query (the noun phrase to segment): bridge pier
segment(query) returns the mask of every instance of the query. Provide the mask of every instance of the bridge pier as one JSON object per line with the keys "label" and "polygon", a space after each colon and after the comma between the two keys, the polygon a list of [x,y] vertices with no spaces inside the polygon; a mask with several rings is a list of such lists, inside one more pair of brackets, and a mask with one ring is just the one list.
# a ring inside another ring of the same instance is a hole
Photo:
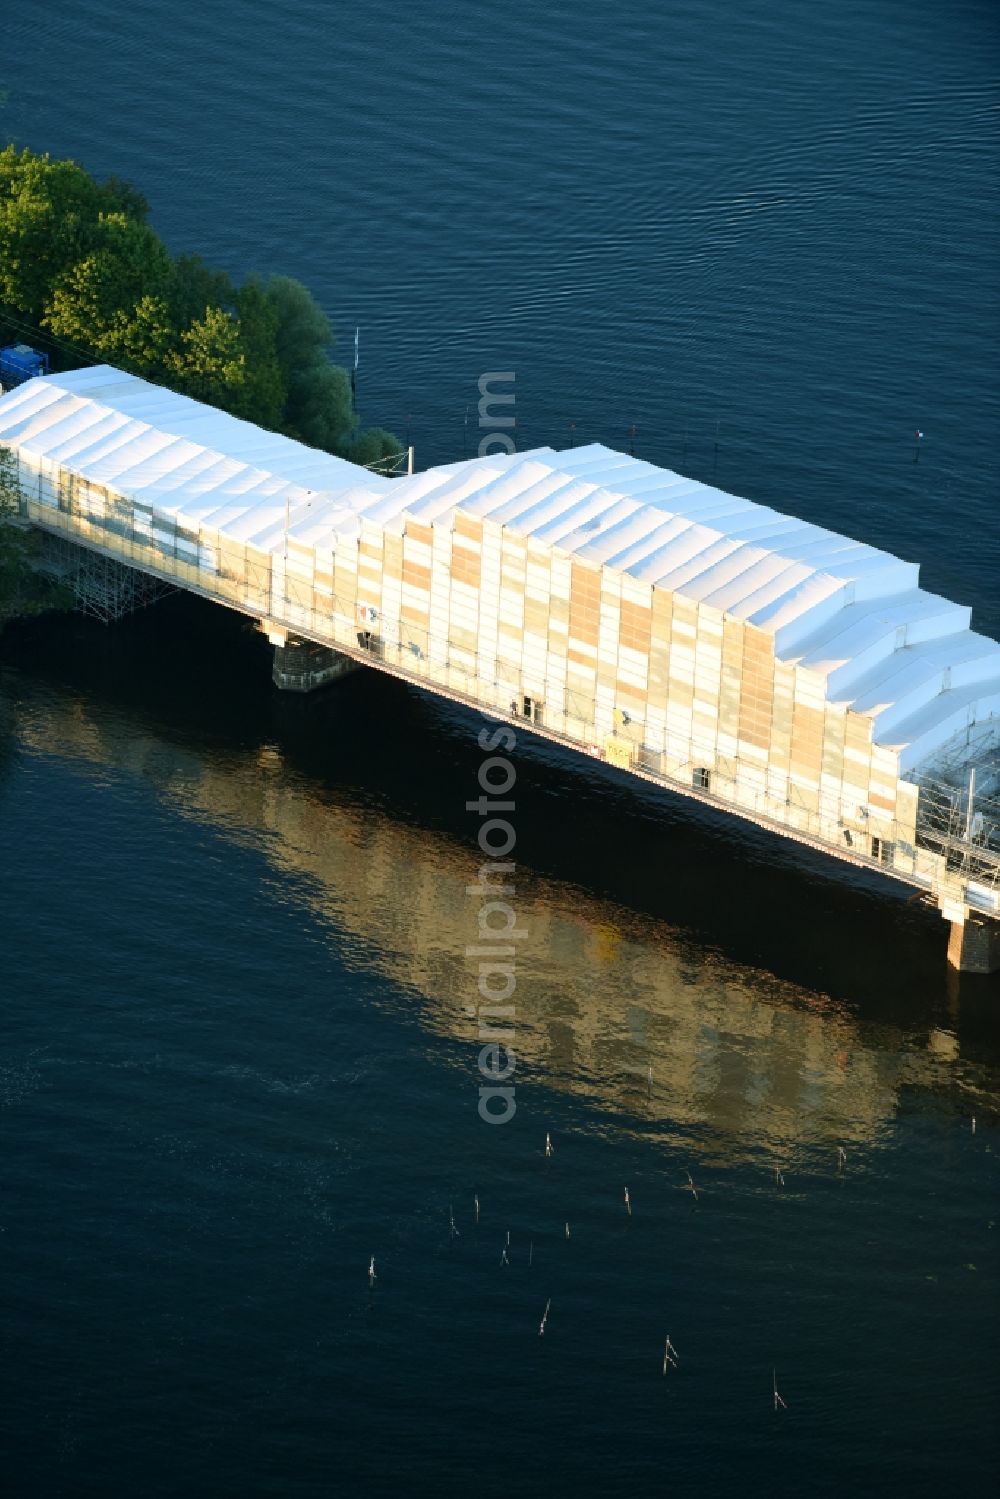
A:
{"label": "bridge pier", "polygon": [[299,639],[283,628],[264,624],[263,628],[274,647],[273,682],[280,690],[303,693],[316,690],[361,668],[359,663],[335,650],[313,642]]}
{"label": "bridge pier", "polygon": [[977,918],[970,915],[966,920],[951,922],[948,950],[948,962],[960,972],[978,974],[989,974],[1000,971],[1000,923],[987,918]]}

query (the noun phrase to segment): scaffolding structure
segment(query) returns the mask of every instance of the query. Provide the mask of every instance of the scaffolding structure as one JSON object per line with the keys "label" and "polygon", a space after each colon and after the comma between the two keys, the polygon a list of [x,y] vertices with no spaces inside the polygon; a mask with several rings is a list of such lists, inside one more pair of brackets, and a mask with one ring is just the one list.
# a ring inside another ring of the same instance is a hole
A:
{"label": "scaffolding structure", "polygon": [[365,465],[361,465],[366,471],[390,478],[413,475],[414,469],[414,449],[411,445],[406,448],[383,456]]}
{"label": "scaffolding structure", "polygon": [[39,531],[42,540],[36,564],[38,570],[72,592],[75,599],[75,611],[106,624],[115,622],[154,603],[177,590],[171,585],[119,560],[77,544],[66,537]]}
{"label": "scaffolding structure", "polygon": [[966,786],[950,784],[928,777],[921,777],[917,839],[920,847],[933,850],[944,858],[946,870],[994,890],[1000,889],[1000,798],[976,794],[976,775],[972,773]]}

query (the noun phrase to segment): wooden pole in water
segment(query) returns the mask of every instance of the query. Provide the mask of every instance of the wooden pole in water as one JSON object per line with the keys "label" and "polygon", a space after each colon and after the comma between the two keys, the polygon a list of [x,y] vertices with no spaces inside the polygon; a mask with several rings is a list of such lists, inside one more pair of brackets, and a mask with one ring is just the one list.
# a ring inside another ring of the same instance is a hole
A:
{"label": "wooden pole in water", "polygon": [[787,1404],[778,1392],[776,1381],[776,1370],[772,1368],[772,1378],[773,1408],[776,1413],[779,1408],[787,1410]]}

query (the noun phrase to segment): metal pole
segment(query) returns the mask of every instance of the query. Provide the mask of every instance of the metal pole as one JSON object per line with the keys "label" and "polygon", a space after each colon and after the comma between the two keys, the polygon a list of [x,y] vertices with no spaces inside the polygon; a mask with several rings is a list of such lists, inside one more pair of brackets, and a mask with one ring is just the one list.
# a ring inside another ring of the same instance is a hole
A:
{"label": "metal pole", "polygon": [[966,842],[971,842],[974,811],[974,803],[976,779],[976,772],[974,766],[969,773],[965,838]]}
{"label": "metal pole", "polygon": [[414,469],[414,449],[413,445],[409,445],[407,452],[407,475],[412,476]]}

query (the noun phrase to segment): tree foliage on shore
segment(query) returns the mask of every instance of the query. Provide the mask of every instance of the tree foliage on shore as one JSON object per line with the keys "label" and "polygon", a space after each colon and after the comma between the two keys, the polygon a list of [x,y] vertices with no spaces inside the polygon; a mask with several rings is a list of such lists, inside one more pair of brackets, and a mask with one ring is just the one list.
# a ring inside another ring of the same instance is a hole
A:
{"label": "tree foliage on shore", "polygon": [[369,463],[399,450],[398,440],[380,428],[358,431],[347,372],[329,359],[334,335],[325,314],[305,287],[287,277],[251,278],[239,285],[195,256],[173,257],[147,221],[148,205],[138,190],[115,178],[100,184],[78,165],[10,146],[0,151],[0,334],[6,339],[30,338],[50,354],[54,369],[80,363],[83,357],[110,363],[270,429],[281,430],[305,443]]}

